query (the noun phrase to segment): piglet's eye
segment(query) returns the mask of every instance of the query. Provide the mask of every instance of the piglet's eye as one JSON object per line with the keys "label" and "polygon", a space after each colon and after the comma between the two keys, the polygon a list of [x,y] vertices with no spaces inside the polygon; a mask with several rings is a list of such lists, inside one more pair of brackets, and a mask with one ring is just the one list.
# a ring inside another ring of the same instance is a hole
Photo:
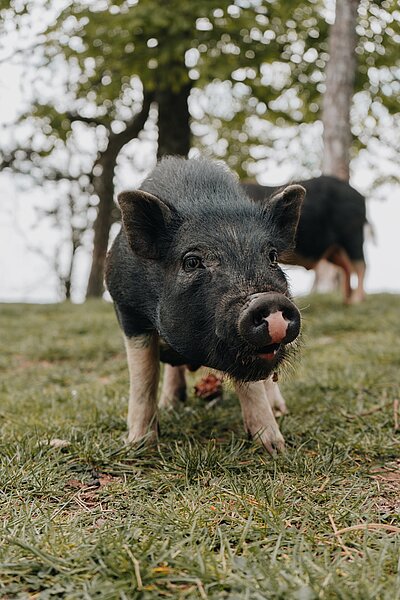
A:
{"label": "piglet's eye", "polygon": [[184,258],[183,263],[183,267],[185,271],[190,272],[202,267],[203,266],[201,258],[197,256],[193,255],[189,255]]}
{"label": "piglet's eye", "polygon": [[268,256],[270,261],[270,265],[274,267],[276,267],[278,264],[278,255],[276,250],[272,249],[271,251],[270,249]]}

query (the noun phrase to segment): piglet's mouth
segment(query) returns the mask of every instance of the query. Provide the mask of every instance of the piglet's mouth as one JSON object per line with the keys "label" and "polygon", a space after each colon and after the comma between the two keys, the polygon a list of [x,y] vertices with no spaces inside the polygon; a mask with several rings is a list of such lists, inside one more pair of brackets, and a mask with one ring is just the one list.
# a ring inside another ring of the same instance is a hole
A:
{"label": "piglet's mouth", "polygon": [[267,360],[273,360],[281,346],[282,345],[278,343],[274,343],[266,346],[262,348],[257,352],[257,356],[262,359]]}

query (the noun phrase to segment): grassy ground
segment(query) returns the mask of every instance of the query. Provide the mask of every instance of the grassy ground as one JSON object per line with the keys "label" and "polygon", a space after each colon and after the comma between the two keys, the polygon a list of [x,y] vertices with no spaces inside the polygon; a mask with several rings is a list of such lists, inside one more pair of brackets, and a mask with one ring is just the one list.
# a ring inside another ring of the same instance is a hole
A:
{"label": "grassy ground", "polygon": [[[400,337],[399,296],[370,296],[364,306],[344,308],[337,297],[302,298],[305,346],[299,367],[281,384],[291,412],[280,422],[289,450],[275,461],[244,438],[238,401],[228,389],[222,402],[209,410],[202,401],[191,396],[181,411],[161,416],[162,437],[158,447],[131,450],[123,445],[127,399],[127,374],[122,341],[111,305],[94,301],[81,306],[61,305],[46,306],[4,305],[0,307],[0,425],[1,429],[0,512],[0,598],[103,598],[283,599],[310,600],[314,598],[400,599],[400,432],[395,431],[394,409],[399,398]],[[335,529],[363,525],[335,536]],[[55,438],[69,442],[65,447],[53,446]]]}

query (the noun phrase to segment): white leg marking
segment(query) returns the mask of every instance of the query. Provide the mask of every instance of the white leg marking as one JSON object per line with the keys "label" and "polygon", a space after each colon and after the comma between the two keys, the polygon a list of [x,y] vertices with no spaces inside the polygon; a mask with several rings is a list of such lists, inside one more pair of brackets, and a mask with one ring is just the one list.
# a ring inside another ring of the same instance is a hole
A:
{"label": "white leg marking", "polygon": [[365,300],[364,279],[365,277],[366,265],[364,261],[353,261],[352,265],[355,272],[357,276],[357,287],[352,293],[350,301],[351,304],[356,304],[360,303]]}
{"label": "white leg marking", "polygon": [[128,434],[127,441],[131,443],[148,436],[151,440],[157,438],[157,393],[159,377],[159,338],[155,333],[129,338],[125,337],[125,342],[130,379],[130,388],[127,424],[128,424]]}
{"label": "white leg marking", "polygon": [[263,381],[258,382],[242,383],[235,383],[235,388],[240,400],[244,425],[245,429],[252,437],[261,442],[266,449],[272,454],[276,451],[282,451],[284,448],[284,440],[274,416],[272,409],[267,397]]}
{"label": "white leg marking", "polygon": [[186,390],[185,367],[184,365],[174,367],[168,364],[164,365],[163,384],[159,404],[159,408],[173,408],[180,401],[184,401],[186,397]]}
{"label": "white leg marking", "polygon": [[271,376],[263,382],[268,399],[273,410],[275,415],[279,416],[287,413],[287,407],[284,399],[280,391],[278,383],[273,381]]}

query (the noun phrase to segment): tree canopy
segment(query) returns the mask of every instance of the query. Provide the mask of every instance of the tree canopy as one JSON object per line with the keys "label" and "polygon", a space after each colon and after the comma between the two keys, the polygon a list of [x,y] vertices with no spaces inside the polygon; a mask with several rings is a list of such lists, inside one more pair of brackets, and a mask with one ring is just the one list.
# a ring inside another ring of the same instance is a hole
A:
{"label": "tree canopy", "polygon": [[[42,8],[53,12],[55,21],[44,30],[35,49],[38,79],[49,85],[49,75],[65,70],[63,96],[44,102],[39,92],[27,114],[39,119],[46,134],[65,139],[78,115],[92,125],[121,129],[137,110],[142,98],[141,86],[149,93],[167,89],[177,92],[186,85],[203,92],[211,85],[221,84],[220,98],[231,96],[231,100],[216,107],[212,102],[193,102],[192,119],[199,115],[204,127],[220,129],[227,143],[223,144],[227,160],[241,153],[246,146],[257,142],[254,126],[249,128],[247,120],[252,115],[260,124],[295,125],[314,122],[319,119],[327,59],[327,35],[332,5],[321,0],[303,2],[296,0],[219,0],[200,0],[193,4],[178,0],[141,0],[74,2],[59,10],[59,3],[46,0]],[[362,101],[370,119],[378,123],[384,114],[396,114],[398,107],[400,58],[398,53],[400,15],[395,0],[377,2],[362,0],[359,5],[356,93],[362,94]],[[17,27],[27,23],[34,3],[27,1],[3,2],[3,20],[7,24],[11,17]],[[355,142],[358,148],[367,145],[371,127],[361,131],[355,114]],[[241,164],[236,161],[235,167],[240,170]],[[196,143],[202,145],[200,136]]]}

